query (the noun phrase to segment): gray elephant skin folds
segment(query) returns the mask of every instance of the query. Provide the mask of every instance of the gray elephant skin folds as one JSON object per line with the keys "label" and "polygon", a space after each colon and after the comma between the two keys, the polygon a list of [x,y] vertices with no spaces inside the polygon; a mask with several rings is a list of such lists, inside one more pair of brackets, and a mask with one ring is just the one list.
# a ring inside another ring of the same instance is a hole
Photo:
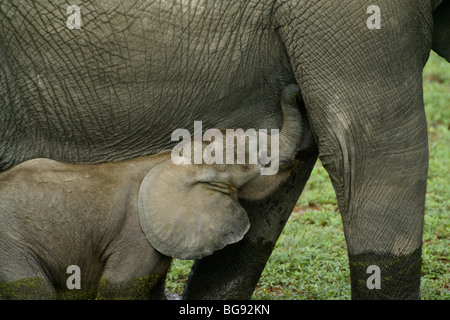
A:
{"label": "gray elephant skin folds", "polygon": [[[423,94],[422,72],[432,50],[450,62],[450,1],[434,0],[325,1],[311,0],[138,0],[58,1],[0,0],[0,299],[166,299],[165,280],[173,258],[195,260],[181,298],[191,300],[249,300],[318,159],[329,175],[335,191],[347,247],[352,299],[420,299],[422,242],[429,157]],[[248,141],[242,150],[238,141]]]}

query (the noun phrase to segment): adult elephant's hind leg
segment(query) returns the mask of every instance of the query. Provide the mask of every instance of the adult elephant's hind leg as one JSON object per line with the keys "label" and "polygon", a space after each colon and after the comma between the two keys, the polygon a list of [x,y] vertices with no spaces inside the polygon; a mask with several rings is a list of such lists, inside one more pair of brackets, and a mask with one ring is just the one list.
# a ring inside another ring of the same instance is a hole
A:
{"label": "adult elephant's hind leg", "polygon": [[[317,139],[321,161],[329,174],[333,183],[342,217],[348,250],[351,276],[352,299],[419,299],[421,268],[421,252],[428,159],[427,128],[422,97],[422,71],[430,50],[431,40],[431,10],[429,1],[378,1],[382,21],[380,29],[371,29],[366,26],[367,17],[365,3],[351,0],[336,2],[322,2],[320,9],[307,16],[307,22],[298,20],[299,26],[304,23],[311,24],[310,32],[305,32],[300,28],[291,28],[292,24],[281,30],[287,49],[296,70],[296,76],[302,90],[312,129]],[[283,12],[288,15],[303,7],[299,6]],[[323,17],[327,17],[327,28],[322,28]],[[322,12],[334,13],[328,16]]]}
{"label": "adult elephant's hind leg", "polygon": [[288,180],[273,194],[265,200],[256,202],[250,202],[240,201],[248,214],[251,226],[244,239],[217,252],[210,256],[195,262],[186,287],[184,299],[250,299],[274,246],[298,199],[309,177],[317,158],[317,151],[313,148],[298,157],[294,168]]}

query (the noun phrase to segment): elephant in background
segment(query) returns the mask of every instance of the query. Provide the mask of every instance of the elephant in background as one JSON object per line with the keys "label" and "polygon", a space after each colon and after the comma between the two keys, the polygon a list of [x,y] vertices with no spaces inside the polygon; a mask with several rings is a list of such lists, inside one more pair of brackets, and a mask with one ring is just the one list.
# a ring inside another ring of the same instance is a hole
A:
{"label": "elephant in background", "polygon": [[[200,259],[241,240],[250,227],[246,211],[239,203],[239,199],[256,200],[266,197],[289,177],[290,166],[303,142],[308,141],[308,127],[297,108],[298,86],[292,85],[286,88],[282,96],[283,123],[280,133],[276,133],[280,148],[270,145],[271,159],[280,165],[276,174],[261,175],[260,171],[266,164],[262,161],[241,164],[235,160],[231,163],[191,163],[195,151],[191,147],[180,156],[187,162],[175,163],[172,151],[115,162],[96,164],[71,164],[43,158],[26,161],[0,174],[0,294],[2,299],[83,298],[87,299],[98,298],[144,299],[164,297],[163,284],[172,257],[180,259]],[[209,144],[203,142],[201,149],[203,155],[206,148],[213,146],[216,153],[229,154],[228,146],[232,145],[233,160],[239,157],[239,150],[247,159],[252,155],[250,144],[240,145],[233,143],[241,138],[250,137],[248,132],[236,131],[234,135],[227,135],[225,140],[216,139]],[[81,280],[79,290],[72,291],[66,286],[67,270],[71,266],[79,267]]]}
{"label": "elephant in background", "polygon": [[[365,0],[321,1],[287,0],[240,1],[172,0],[150,1],[146,0],[102,1],[80,4],[80,26],[68,28],[68,2],[5,0],[0,3],[0,169],[5,170],[26,160],[40,157],[74,163],[98,163],[123,160],[154,154],[173,147],[170,135],[175,128],[192,128],[193,120],[202,120],[205,128],[280,128],[282,118],[279,102],[282,90],[291,82],[299,85],[316,146],[299,153],[293,163],[289,178],[269,196],[259,201],[240,201],[250,220],[250,228],[242,240],[195,262],[184,295],[190,299],[245,299],[250,297],[269,256],[319,156],[333,183],[343,221],[349,257],[353,299],[419,299],[421,249],[428,157],[427,134],[422,95],[422,70],[431,48],[449,61],[449,4],[439,0],[378,0],[380,28],[367,28],[367,8],[374,4]],[[368,290],[366,269],[375,264],[382,270],[381,290]]]}

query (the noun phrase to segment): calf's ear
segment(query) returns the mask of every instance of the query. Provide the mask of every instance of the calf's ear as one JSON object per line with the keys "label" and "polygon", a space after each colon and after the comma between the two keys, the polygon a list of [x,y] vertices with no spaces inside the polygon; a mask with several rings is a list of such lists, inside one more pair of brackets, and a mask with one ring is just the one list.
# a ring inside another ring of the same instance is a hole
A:
{"label": "calf's ear", "polygon": [[147,238],[154,248],[165,255],[180,259],[200,259],[230,244],[237,242],[242,239],[248,230],[250,225],[247,214],[238,201],[236,188],[226,181],[226,175],[216,170],[214,166],[187,164],[175,164],[169,160],[151,169],[141,183],[138,199],[138,207],[140,223]]}

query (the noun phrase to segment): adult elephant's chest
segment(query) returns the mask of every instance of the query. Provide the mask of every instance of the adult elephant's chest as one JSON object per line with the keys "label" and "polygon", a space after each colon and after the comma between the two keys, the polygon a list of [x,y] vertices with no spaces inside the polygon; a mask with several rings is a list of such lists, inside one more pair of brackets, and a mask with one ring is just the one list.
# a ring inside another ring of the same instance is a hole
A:
{"label": "adult elephant's chest", "polygon": [[[9,89],[16,98],[12,107],[29,110],[22,117],[33,115],[34,130],[42,133],[35,138],[43,145],[61,144],[51,152],[51,157],[66,160],[96,162],[157,152],[173,144],[170,139],[173,130],[182,127],[191,130],[195,120],[203,121],[204,129],[211,127],[277,127],[280,121],[279,96],[284,86],[294,81],[283,47],[277,35],[268,25],[268,18],[264,17],[265,7],[260,4],[250,5],[232,1],[218,4],[211,1],[112,1],[80,6],[81,28],[69,28],[70,16],[63,7],[49,4],[12,6],[8,1],[2,5],[2,13],[15,19],[5,19],[9,25],[1,31],[1,48],[5,53],[1,81],[7,81]],[[4,75],[14,73],[14,77]]]}

